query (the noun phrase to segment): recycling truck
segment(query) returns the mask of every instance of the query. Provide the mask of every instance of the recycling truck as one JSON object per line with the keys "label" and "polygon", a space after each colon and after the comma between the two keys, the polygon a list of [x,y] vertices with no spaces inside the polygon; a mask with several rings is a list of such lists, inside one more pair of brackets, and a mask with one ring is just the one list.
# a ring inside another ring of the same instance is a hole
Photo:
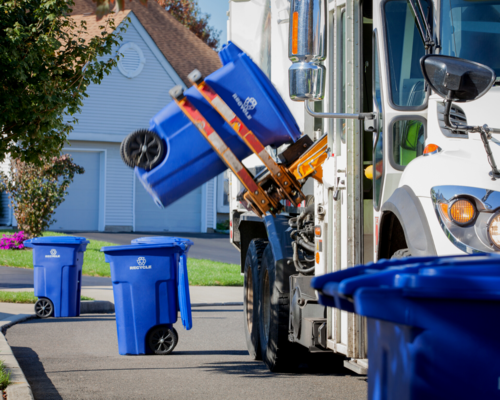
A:
{"label": "recycling truck", "polygon": [[500,73],[500,3],[493,1],[443,0],[231,0],[228,15],[228,43],[219,54],[224,67],[205,78],[196,70],[188,76],[193,86],[186,90],[180,87],[170,91],[174,101],[152,119],[150,127],[130,134],[122,144],[122,158],[132,168],[159,207],[164,207],[225,170],[230,168],[230,240],[241,252],[241,271],[244,276],[244,329],[249,355],[263,360],[271,371],[287,370],[307,363],[317,366],[342,361],[345,367],[363,375],[368,369],[366,325],[361,316],[321,306],[310,284],[312,277],[386,258],[500,252],[500,172],[495,161],[500,160],[500,113],[496,110],[500,96],[496,75]]}

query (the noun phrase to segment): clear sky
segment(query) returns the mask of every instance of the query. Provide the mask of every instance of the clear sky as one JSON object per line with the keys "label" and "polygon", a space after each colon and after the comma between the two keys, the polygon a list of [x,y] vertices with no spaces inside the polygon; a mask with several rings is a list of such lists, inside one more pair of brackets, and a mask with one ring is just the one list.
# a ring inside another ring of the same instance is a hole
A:
{"label": "clear sky", "polygon": [[202,12],[210,15],[209,25],[213,27],[217,30],[222,31],[220,37],[220,45],[227,43],[227,16],[226,14],[229,9],[229,0],[198,0],[198,3]]}

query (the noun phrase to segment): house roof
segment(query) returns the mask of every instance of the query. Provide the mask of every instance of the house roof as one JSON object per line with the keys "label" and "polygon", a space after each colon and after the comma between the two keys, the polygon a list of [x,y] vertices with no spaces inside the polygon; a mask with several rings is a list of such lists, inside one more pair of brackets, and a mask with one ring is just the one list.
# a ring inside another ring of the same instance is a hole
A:
{"label": "house roof", "polygon": [[[217,53],[207,45],[187,28],[180,23],[154,0],[148,1],[147,7],[140,4],[139,0],[125,1],[125,10],[110,16],[114,18],[117,27],[132,11],[173,68],[188,87],[191,85],[186,76],[195,69],[200,70],[204,76],[208,75],[221,67],[221,63]],[[89,0],[75,0],[72,15],[76,21],[85,20],[87,24],[87,31],[89,35],[94,36],[100,35],[101,31],[98,27],[103,25],[103,20],[96,21],[96,15],[89,15],[95,11],[96,4]]]}

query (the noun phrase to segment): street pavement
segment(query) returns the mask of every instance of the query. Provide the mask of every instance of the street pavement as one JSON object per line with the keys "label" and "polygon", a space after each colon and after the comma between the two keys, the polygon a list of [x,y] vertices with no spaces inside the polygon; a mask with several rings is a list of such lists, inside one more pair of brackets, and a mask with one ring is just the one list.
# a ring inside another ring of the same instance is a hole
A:
{"label": "street pavement", "polygon": [[108,242],[121,245],[127,245],[131,243],[131,240],[142,237],[161,236],[179,237],[190,239],[194,243],[189,252],[189,257],[197,259],[206,259],[225,263],[240,264],[240,252],[230,243],[228,235],[213,233],[204,234],[202,233],[184,233],[168,232],[168,234],[158,233],[120,233],[98,232],[65,232],[75,236],[82,236],[90,239]]}
{"label": "street pavement", "polygon": [[243,331],[242,310],[240,306],[219,308],[198,308],[193,310],[193,330],[185,331],[179,322],[175,326],[179,334],[179,343],[172,354],[167,356],[122,356],[118,354],[114,314],[85,315],[78,318],[34,319],[16,325],[8,329],[6,337],[32,388],[36,400],[111,399],[146,399],[205,400],[215,398],[219,400],[257,399],[288,400],[320,399],[365,400],[367,395],[366,377],[354,375],[342,368],[334,372],[319,374],[308,373],[288,374],[271,374],[262,362],[251,361],[247,353]]}

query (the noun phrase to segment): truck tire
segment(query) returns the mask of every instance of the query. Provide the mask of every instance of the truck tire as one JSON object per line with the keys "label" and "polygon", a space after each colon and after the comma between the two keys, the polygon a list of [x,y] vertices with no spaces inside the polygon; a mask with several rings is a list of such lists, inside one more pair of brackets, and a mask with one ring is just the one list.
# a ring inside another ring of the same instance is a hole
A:
{"label": "truck tire", "polygon": [[412,256],[410,250],[407,248],[403,249],[401,249],[397,251],[392,255],[391,259],[396,259],[410,257]]}
{"label": "truck tire", "polygon": [[289,342],[288,338],[289,322],[289,293],[281,293],[276,286],[276,271],[275,262],[271,247],[269,244],[264,251],[261,265],[259,294],[260,298],[259,305],[259,317],[260,343],[262,359],[268,367],[270,371],[274,372],[293,371],[298,367],[305,349],[301,346],[294,343]]}
{"label": "truck tire", "polygon": [[258,314],[259,290],[259,273],[261,266],[261,261],[264,250],[267,246],[267,242],[261,239],[255,239],[250,242],[247,252],[244,268],[244,297],[243,301],[244,309],[244,328],[248,351],[251,358],[255,360],[261,360],[261,355],[259,335],[259,318]]}

